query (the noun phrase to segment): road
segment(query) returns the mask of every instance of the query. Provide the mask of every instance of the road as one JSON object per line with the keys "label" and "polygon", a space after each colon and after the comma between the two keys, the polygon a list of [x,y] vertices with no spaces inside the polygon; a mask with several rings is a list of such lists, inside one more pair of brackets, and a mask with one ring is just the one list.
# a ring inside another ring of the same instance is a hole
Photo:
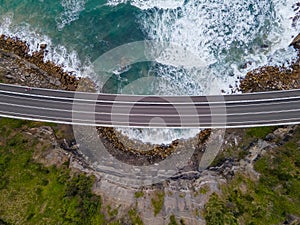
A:
{"label": "road", "polygon": [[66,91],[34,88],[28,91],[26,87],[6,84],[0,84],[0,116],[5,117],[50,122],[81,125],[115,127],[129,127],[146,128],[150,127],[161,128],[230,128],[260,126],[279,125],[296,124],[300,123],[300,90],[279,91],[218,96],[145,96],[102,94]]}

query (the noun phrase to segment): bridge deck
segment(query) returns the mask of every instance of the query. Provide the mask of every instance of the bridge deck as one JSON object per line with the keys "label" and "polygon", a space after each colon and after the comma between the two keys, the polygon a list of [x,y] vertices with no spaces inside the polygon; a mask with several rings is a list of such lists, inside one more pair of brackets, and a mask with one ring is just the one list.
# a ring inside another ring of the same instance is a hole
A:
{"label": "bridge deck", "polygon": [[6,84],[0,84],[0,115],[6,117],[71,124],[98,126],[121,127],[141,127],[198,128],[248,127],[253,126],[275,125],[296,124],[300,123],[300,90],[293,90],[243,94],[219,96],[145,96],[102,94],[54,90],[35,88],[27,91],[26,87]]}

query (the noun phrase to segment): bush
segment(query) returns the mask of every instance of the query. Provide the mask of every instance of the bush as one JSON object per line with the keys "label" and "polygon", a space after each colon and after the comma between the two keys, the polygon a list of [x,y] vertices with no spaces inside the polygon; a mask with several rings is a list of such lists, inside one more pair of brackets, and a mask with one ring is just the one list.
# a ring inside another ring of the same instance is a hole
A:
{"label": "bush", "polygon": [[205,206],[204,217],[207,223],[207,225],[238,225],[237,220],[234,216],[232,212],[230,212],[223,201],[221,201],[217,194],[213,193]]}

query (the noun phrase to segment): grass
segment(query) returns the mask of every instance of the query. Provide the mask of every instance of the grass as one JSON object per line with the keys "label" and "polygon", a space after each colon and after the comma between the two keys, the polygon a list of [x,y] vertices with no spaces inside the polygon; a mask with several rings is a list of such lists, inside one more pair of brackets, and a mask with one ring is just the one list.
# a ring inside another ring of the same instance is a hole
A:
{"label": "grass", "polygon": [[143,225],[143,222],[138,213],[136,209],[130,209],[128,213],[129,216],[133,225]]}
{"label": "grass", "polygon": [[[91,224],[100,225],[104,225],[109,224],[106,220],[102,211],[102,206],[100,197],[95,195],[91,192],[91,188],[94,181],[92,177],[88,177],[82,174],[71,174],[67,167],[56,168],[55,166],[47,167],[33,161],[32,157],[35,147],[39,143],[36,139],[24,134],[25,128],[41,125],[49,125],[27,121],[6,119],[2,118],[0,121],[0,218],[0,224],[25,224],[29,225],[50,224],[83,224],[87,225]],[[111,220],[110,224],[119,223]]]}
{"label": "grass", "polygon": [[254,138],[264,139],[269,133],[273,132],[276,128],[277,127],[269,126],[266,126],[262,127],[258,127],[248,128],[246,132],[246,135],[250,137],[256,137]]}
{"label": "grass", "polygon": [[[268,151],[264,156],[257,160],[254,166],[256,171],[261,174],[258,181],[253,181],[243,174],[236,174],[233,179],[229,181],[228,185],[222,187],[222,195],[220,196],[213,194],[205,207],[204,214],[207,224],[241,224],[257,225],[270,224],[282,224],[290,214],[300,217],[300,142],[300,128],[295,133],[293,138],[282,146],[276,148]],[[266,130],[258,134],[262,137],[271,130]]]}
{"label": "grass", "polygon": [[254,142],[257,142],[257,139],[264,139],[268,134],[273,132],[277,127],[252,127],[254,128],[249,128],[244,131],[240,131],[240,135],[241,135],[243,141],[236,146],[229,147],[223,151],[218,154],[214,160],[211,165],[212,167],[219,166],[220,166],[229,158],[235,161],[238,161],[245,158],[245,157],[248,153],[249,148],[251,147]]}
{"label": "grass", "polygon": [[183,219],[180,219],[179,224],[177,221],[175,217],[175,215],[171,215],[170,217],[170,221],[168,225],[185,225],[185,223]]}
{"label": "grass", "polygon": [[[93,224],[97,225],[116,224],[123,224],[115,218],[118,213],[117,209],[109,208],[109,221],[105,218],[100,197],[95,195],[90,191],[94,179],[81,174],[71,174],[66,164],[60,168],[53,167],[46,167],[33,161],[32,156],[39,141],[25,134],[26,129],[50,124],[1,118],[0,124],[0,224],[26,224],[30,225],[49,224],[82,224],[86,225]],[[259,181],[253,181],[242,174],[235,175],[228,185],[222,187],[222,195],[213,194],[205,207],[203,214],[208,224],[258,224],[279,224],[284,222],[288,215],[292,214],[300,217],[300,142],[300,128],[295,133],[293,138],[282,146],[272,150],[256,161],[255,168],[261,175]],[[165,193],[161,191],[157,191],[151,200],[155,216],[159,214],[163,208]],[[252,128],[247,131],[247,136],[254,138],[263,138],[275,128]],[[143,224],[136,209],[130,209],[128,215],[133,224]],[[183,220],[177,223],[175,216],[170,216],[170,224],[184,224]],[[135,192],[135,198],[143,198],[143,192]],[[237,157],[241,157],[240,153],[234,153],[234,149],[230,150]],[[204,188],[199,191],[202,195],[208,191]]]}
{"label": "grass", "polygon": [[204,186],[199,189],[199,193],[205,195],[208,191],[209,193],[210,189],[209,186]]}
{"label": "grass", "polygon": [[136,199],[144,197],[144,195],[143,191],[137,191],[139,192],[135,192],[134,195]]}
{"label": "grass", "polygon": [[168,225],[178,225],[178,224],[174,215],[171,215],[170,217],[170,221]]}
{"label": "grass", "polygon": [[154,215],[157,216],[159,214],[162,209],[164,204],[164,200],[165,194],[163,191],[156,191],[154,198],[151,199],[151,202],[154,209]]}

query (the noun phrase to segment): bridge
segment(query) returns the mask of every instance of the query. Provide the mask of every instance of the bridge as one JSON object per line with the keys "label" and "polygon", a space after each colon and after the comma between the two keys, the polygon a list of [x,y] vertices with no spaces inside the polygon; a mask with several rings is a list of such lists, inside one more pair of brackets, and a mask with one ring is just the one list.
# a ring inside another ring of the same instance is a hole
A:
{"label": "bridge", "polygon": [[66,124],[112,127],[161,128],[231,128],[296,124],[300,123],[300,90],[294,90],[226,95],[196,96],[156,96],[122,95],[97,93],[79,92],[37,88],[29,88],[22,86],[4,84],[0,84],[0,116],[4,117],[38,121],[52,122]]}

